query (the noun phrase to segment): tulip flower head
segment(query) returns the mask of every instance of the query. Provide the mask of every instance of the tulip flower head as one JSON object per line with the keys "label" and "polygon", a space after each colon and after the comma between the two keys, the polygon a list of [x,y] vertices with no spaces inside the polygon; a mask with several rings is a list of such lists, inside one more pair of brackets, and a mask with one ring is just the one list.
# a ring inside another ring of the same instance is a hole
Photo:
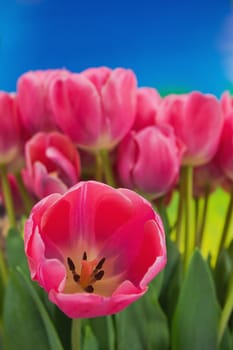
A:
{"label": "tulip flower head", "polygon": [[48,92],[49,86],[53,79],[61,76],[65,76],[69,73],[64,69],[57,70],[31,71],[23,74],[18,80],[17,85],[17,100],[19,107],[22,122],[29,135],[32,135],[37,132],[42,131],[51,131],[57,129],[51,108],[48,97]]}
{"label": "tulip flower head", "polygon": [[68,135],[74,143],[83,148],[90,150],[94,152],[100,149],[111,149],[128,133],[134,122],[135,117],[136,95],[136,79],[134,73],[130,70],[119,68],[113,70],[104,67],[88,69],[80,74],[72,74],[54,80],[49,92],[51,106],[58,125],[62,131]]}
{"label": "tulip flower head", "polygon": [[80,174],[80,160],[78,151],[68,137],[57,132],[46,133],[44,132],[40,132],[35,135],[26,143],[25,150],[25,155],[26,165],[23,171],[23,175],[25,183],[28,189],[39,198],[42,198],[49,194],[56,192],[63,193],[70,187],[78,182]]}
{"label": "tulip flower head", "polygon": [[159,272],[166,264],[166,251],[164,230],[159,217],[153,210],[149,202],[137,194],[127,189],[114,189],[104,184],[92,181],[78,183],[63,195],[53,194],[43,199],[33,208],[25,228],[25,249],[29,264],[32,279],[37,281],[48,293],[49,299],[53,302],[67,315],[72,318],[85,317],[94,317],[113,314],[120,311],[143,295],[147,289],[147,285]]}
{"label": "tulip flower head", "polygon": [[195,91],[185,95],[168,95],[160,105],[159,115],[158,120],[169,123],[174,129],[176,136],[183,142],[186,147],[186,150],[183,156],[182,164],[195,166],[202,165],[210,161],[213,157],[217,149],[223,125],[223,113],[222,115],[220,104],[216,97],[210,94],[204,94]]}
{"label": "tulip flower head", "polygon": [[132,189],[137,189],[143,192],[150,194],[155,198],[163,195],[170,191],[176,183],[178,179],[182,157],[184,149],[182,144],[176,138],[171,127],[168,125],[161,127],[149,126],[137,132],[132,132],[124,139],[120,145],[118,155],[117,164],[120,181],[125,186]]}

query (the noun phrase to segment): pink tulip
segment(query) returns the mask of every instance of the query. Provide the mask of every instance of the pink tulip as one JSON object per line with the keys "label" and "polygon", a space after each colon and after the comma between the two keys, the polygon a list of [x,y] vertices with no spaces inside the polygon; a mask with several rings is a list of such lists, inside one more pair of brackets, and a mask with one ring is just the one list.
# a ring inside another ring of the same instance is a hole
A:
{"label": "pink tulip", "polygon": [[166,122],[173,126],[176,136],[183,142],[186,147],[186,151],[183,157],[182,164],[187,165],[189,164],[195,166],[201,165],[209,162],[216,152],[223,124],[223,115],[222,115],[219,101],[213,95],[207,94],[205,95],[199,92],[193,92],[186,95],[170,95],[164,98],[159,111],[159,121]]}
{"label": "pink tulip", "polygon": [[153,197],[158,197],[168,192],[175,184],[178,178],[180,167],[181,159],[183,152],[183,148],[177,140],[173,132],[172,128],[168,126],[161,128],[150,126],[137,132],[133,132],[126,137],[119,147],[117,166],[120,180],[123,185],[129,188],[135,188],[139,190],[153,195]]}
{"label": "pink tulip", "polygon": [[48,89],[51,82],[54,79],[61,76],[65,76],[69,73],[65,70],[47,70],[43,71],[31,71],[24,74],[18,79],[17,86],[17,99],[22,120],[22,122],[29,135],[30,136],[34,134],[39,131],[49,131],[57,129],[52,111],[50,105],[48,97]]}
{"label": "pink tulip", "polygon": [[47,292],[50,300],[54,303],[68,316],[72,318],[82,318],[103,316],[117,313],[142,296],[147,290],[147,285],[160,271],[166,264],[166,251],[164,230],[160,219],[146,200],[130,190],[124,189],[114,189],[102,183],[89,181],[80,183],[72,188],[63,195],[55,194],[49,196],[40,201],[33,209],[25,227],[25,250],[28,260],[32,279],[37,281]]}
{"label": "pink tulip", "polygon": [[162,100],[162,99],[156,89],[144,87],[138,89],[137,92],[136,114],[135,121],[133,127],[134,130],[140,130],[148,126],[155,125],[156,121],[157,111],[159,107],[159,105]]}
{"label": "pink tulip", "polygon": [[70,187],[78,182],[80,174],[80,160],[78,152],[67,136],[55,132],[47,133],[41,133],[35,135],[26,143],[25,152],[26,167],[23,173],[24,180],[26,185],[32,193],[34,193],[38,198],[42,198],[49,194],[57,192],[58,193],[63,193]]}
{"label": "pink tulip", "polygon": [[233,181],[233,110],[232,112],[228,114],[225,118],[224,124],[218,149],[216,156],[220,166],[226,177]]}
{"label": "pink tulip", "polygon": [[12,162],[16,157],[19,152],[20,146],[20,129],[18,112],[15,97],[15,95],[0,91],[0,164],[8,164]]}
{"label": "pink tulip", "polygon": [[55,117],[58,125],[75,143],[81,147],[93,150],[104,148],[111,149],[128,133],[134,122],[135,116],[136,90],[136,78],[132,71],[121,68],[113,70],[104,67],[88,69],[80,74],[73,74],[55,79],[50,89],[50,100]]}

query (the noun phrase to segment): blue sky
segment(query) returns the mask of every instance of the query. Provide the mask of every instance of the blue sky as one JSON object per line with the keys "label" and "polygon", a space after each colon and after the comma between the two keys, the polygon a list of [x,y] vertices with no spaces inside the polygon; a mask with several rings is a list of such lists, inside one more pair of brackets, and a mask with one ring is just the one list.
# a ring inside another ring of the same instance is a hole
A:
{"label": "blue sky", "polygon": [[140,86],[152,86],[163,92],[199,90],[220,95],[223,90],[232,88],[233,76],[233,48],[230,44],[233,33],[233,16],[231,10],[231,2],[227,0],[166,1],[162,0],[126,1],[51,0],[0,0],[0,89],[14,92],[17,79],[22,73],[28,70],[65,67],[73,71],[79,71],[88,67],[104,65],[112,67],[121,66],[131,68],[135,71]]}

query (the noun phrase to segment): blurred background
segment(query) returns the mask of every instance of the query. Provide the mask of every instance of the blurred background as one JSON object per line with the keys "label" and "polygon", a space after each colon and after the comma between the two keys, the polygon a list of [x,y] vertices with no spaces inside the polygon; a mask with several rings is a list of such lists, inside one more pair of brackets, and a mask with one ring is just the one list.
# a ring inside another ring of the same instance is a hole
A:
{"label": "blurred background", "polygon": [[17,79],[21,74],[28,70],[64,67],[73,71],[79,71],[91,66],[107,65],[113,68],[119,66],[133,68],[138,78],[139,86],[152,86],[156,88],[162,93],[196,90],[213,93],[219,96],[226,89],[232,90],[233,78],[233,15],[232,4],[230,0],[205,0],[187,1],[155,0],[133,1],[119,0],[115,1],[61,0],[0,0],[0,89],[14,92]]}

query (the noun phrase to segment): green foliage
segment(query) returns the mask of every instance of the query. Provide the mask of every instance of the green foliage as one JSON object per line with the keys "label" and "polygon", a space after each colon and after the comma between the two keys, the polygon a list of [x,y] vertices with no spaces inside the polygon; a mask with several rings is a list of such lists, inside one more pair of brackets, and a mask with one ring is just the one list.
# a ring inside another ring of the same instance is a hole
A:
{"label": "green foliage", "polygon": [[120,314],[116,315],[117,335],[118,349],[123,350],[131,348],[137,350],[141,349],[150,350],[169,350],[169,335],[167,319],[157,300],[156,295],[150,289],[145,296],[133,304]]}
{"label": "green foliage", "polygon": [[164,276],[161,294],[160,295],[160,302],[164,311],[168,318],[169,325],[170,325],[176,305],[182,283],[183,267],[181,256],[175,243],[171,241],[172,240],[167,236],[167,264],[165,269],[163,272]]}
{"label": "green foliage", "polygon": [[175,314],[172,324],[172,350],[217,350],[217,333],[219,314],[219,306],[217,300],[212,277],[207,264],[202,257],[199,251],[197,249],[193,255],[190,264],[182,286]]}
{"label": "green foliage", "polygon": [[28,269],[23,247],[23,241],[18,230],[10,230],[7,238],[6,251],[7,259],[10,270],[7,286],[5,291],[5,295],[3,309],[3,325],[4,349],[11,350],[18,348],[40,350],[62,350],[63,347],[44,304],[41,300],[34,285],[29,278]]}
{"label": "green foliage", "polygon": [[98,342],[89,325],[86,325],[84,332],[84,339],[83,346],[83,350],[99,350]]}

